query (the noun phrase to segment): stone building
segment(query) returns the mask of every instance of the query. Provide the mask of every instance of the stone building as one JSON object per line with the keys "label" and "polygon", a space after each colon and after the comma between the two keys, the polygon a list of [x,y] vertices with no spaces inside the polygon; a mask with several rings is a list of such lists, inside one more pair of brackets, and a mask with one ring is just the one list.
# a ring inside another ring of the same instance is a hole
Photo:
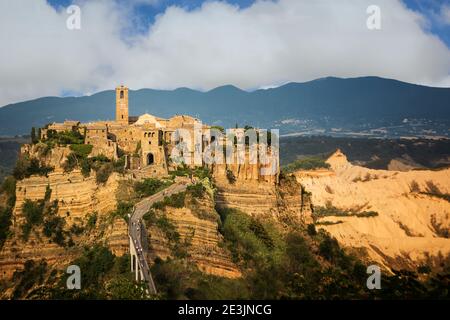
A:
{"label": "stone building", "polygon": [[80,129],[80,122],[78,121],[67,120],[62,123],[54,123],[50,124],[44,128],[41,129],[41,134],[40,138],[42,139],[46,139],[47,137],[47,132],[51,130],[55,132],[76,131]]}
{"label": "stone building", "polygon": [[[129,115],[128,88],[124,86],[117,86],[116,91],[116,121],[100,121],[88,123],[67,120],[62,123],[53,123],[41,129],[41,139],[46,139],[50,130],[57,132],[77,131],[85,136],[85,143],[93,146],[91,156],[103,155],[116,161],[120,153],[126,155],[126,164],[129,169],[149,170],[151,174],[167,173],[170,153],[172,149],[177,143],[174,139],[177,129],[186,129],[193,135],[194,125],[198,120],[192,117],[184,115],[178,115],[168,119],[159,118],[149,114],[145,114],[138,117]],[[202,125],[200,130],[209,130],[208,126]],[[194,149],[191,145],[186,148],[193,153]]]}
{"label": "stone building", "polygon": [[[180,154],[183,158],[186,165],[191,166],[203,165],[203,152],[214,140],[210,132],[210,127],[201,123],[198,119],[185,115],[176,115],[169,119],[160,118],[149,114],[144,114],[138,117],[129,116],[128,88],[124,86],[118,86],[115,91],[116,95],[116,116],[115,121],[100,121],[89,123],[81,123],[77,121],[66,121],[62,123],[53,123],[41,130],[41,138],[46,139],[49,129],[57,132],[70,131],[77,131],[84,135],[85,143],[93,146],[91,156],[103,155],[115,160],[124,154],[127,168],[133,170],[140,170],[149,175],[158,175],[167,174],[169,169],[177,167],[170,156],[176,145],[181,150]],[[200,150],[200,160],[198,154],[195,158],[194,153]],[[223,136],[220,141],[222,145],[226,142]]]}

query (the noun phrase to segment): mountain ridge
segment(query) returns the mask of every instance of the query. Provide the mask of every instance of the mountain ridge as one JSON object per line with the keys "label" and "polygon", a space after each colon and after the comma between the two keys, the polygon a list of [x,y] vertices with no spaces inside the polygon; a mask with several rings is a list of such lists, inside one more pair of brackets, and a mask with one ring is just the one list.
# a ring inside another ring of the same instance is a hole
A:
{"label": "mountain ridge", "polygon": [[[347,78],[327,77],[305,82],[291,82],[275,88],[262,89],[247,91],[230,84],[207,91],[200,91],[184,87],[171,90],[163,90],[144,88],[130,91],[130,114],[139,115],[146,112],[163,117],[169,117],[175,114],[189,114],[200,118],[205,122],[233,127],[235,123],[258,125],[272,127],[276,121],[292,118],[306,119],[323,117],[340,118],[349,123],[358,118],[377,119],[381,117],[402,118],[450,118],[450,88],[437,88],[403,82],[391,79],[369,76],[370,77]],[[12,135],[28,133],[31,126],[42,126],[49,122],[76,119],[82,121],[91,121],[101,119],[114,119],[115,103],[114,90],[104,90],[88,96],[72,97],[64,97],[50,96],[6,105],[0,108],[0,135]]]}

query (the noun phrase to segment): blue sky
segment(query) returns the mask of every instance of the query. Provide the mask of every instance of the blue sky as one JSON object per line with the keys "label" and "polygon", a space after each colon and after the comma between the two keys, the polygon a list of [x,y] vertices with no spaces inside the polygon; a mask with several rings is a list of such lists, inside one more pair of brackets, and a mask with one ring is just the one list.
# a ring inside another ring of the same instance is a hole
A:
{"label": "blue sky", "polygon": [[[155,0],[153,4],[149,4],[150,1],[143,1],[134,7],[133,11],[134,17],[133,22],[134,31],[139,32],[143,30],[147,30],[149,25],[153,23],[156,15],[164,12],[167,7],[175,5],[190,10],[194,10],[202,5],[207,0]],[[430,24],[428,31],[436,35],[445,42],[450,49],[450,24],[441,24],[436,17],[444,4],[450,4],[450,0],[402,0],[407,7],[424,15]],[[256,0],[220,0],[232,4],[237,5],[241,8],[245,8],[251,6]],[[75,0],[47,0],[54,8],[66,7],[71,4]],[[116,2],[123,3],[129,2],[129,0],[116,0]]]}
{"label": "blue sky", "polygon": [[441,9],[444,4],[450,4],[450,0],[404,0],[403,2],[411,9],[415,11],[419,12],[425,15],[431,23],[430,28],[430,32],[440,37],[446,44],[450,49],[450,24],[442,25],[435,16],[439,14],[440,7]]}

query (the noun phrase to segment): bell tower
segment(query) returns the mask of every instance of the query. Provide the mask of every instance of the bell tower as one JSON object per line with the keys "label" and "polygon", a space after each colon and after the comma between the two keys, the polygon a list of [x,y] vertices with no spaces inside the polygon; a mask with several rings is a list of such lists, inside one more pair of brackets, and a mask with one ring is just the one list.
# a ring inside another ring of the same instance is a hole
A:
{"label": "bell tower", "polygon": [[117,87],[116,88],[116,122],[128,125],[129,121],[128,95],[128,88],[122,85]]}

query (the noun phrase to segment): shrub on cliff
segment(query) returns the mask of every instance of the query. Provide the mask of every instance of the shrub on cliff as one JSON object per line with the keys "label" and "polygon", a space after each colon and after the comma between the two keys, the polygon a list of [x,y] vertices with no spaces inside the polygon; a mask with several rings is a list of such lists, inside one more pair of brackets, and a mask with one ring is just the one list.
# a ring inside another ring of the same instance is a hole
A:
{"label": "shrub on cliff", "polygon": [[188,192],[195,198],[202,198],[206,189],[203,185],[202,183],[196,183],[198,184],[191,185],[187,187],[187,192]]}
{"label": "shrub on cliff", "polygon": [[163,260],[156,258],[151,270],[153,277],[158,289],[158,293],[162,299],[184,299],[197,300],[244,299],[250,299],[251,297],[248,286],[244,279],[230,279],[206,274],[200,271],[195,264],[189,263],[182,259],[170,259]]}
{"label": "shrub on cliff", "polygon": [[88,158],[88,156],[92,150],[92,145],[71,145],[71,150],[74,150],[68,156],[63,166],[64,172],[70,172],[79,167],[84,177],[89,177],[92,169],[96,172],[97,183],[106,183],[112,172],[117,172],[123,174],[125,170],[125,157],[121,157],[116,161],[112,161],[107,157],[101,154],[97,156]]}
{"label": "shrub on cliff", "polygon": [[175,171],[170,171],[171,176],[180,176],[189,177],[194,176],[200,178],[198,179],[203,179],[207,177],[211,179],[211,174],[210,170],[206,167],[197,167],[193,169],[189,167],[184,163],[182,165],[177,167]]}
{"label": "shrub on cliff", "polygon": [[415,193],[419,193],[421,191],[420,188],[419,183],[418,185],[417,181],[413,180],[410,185],[410,192]]}
{"label": "shrub on cliff", "polygon": [[15,193],[16,184],[16,180],[13,177],[9,176],[4,179],[2,184],[0,188],[0,193],[5,193],[9,196],[14,195]]}
{"label": "shrub on cliff", "polygon": [[96,212],[94,212],[87,215],[87,217],[86,227],[90,230],[94,228],[97,222],[98,218],[98,213]]}
{"label": "shrub on cliff", "polygon": [[75,144],[84,144],[84,137],[80,132],[76,131],[71,131],[57,132],[53,130],[48,130],[47,133],[47,138],[42,141],[45,143],[51,145],[58,145],[63,146]]}
{"label": "shrub on cliff", "polygon": [[327,163],[326,163],[324,158],[323,158],[315,156],[311,157],[308,157],[301,159],[295,161],[283,167],[282,170],[285,173],[290,173],[299,170],[312,170],[322,168],[328,169],[331,166]]}
{"label": "shrub on cliff", "polygon": [[34,127],[31,128],[31,133],[30,135],[32,144],[34,144],[38,143],[39,140],[38,133],[36,133],[36,128]]}
{"label": "shrub on cliff", "polygon": [[1,187],[0,189],[0,193],[5,193],[8,199],[7,202],[7,206],[10,207],[14,207],[16,199],[16,181],[14,177],[10,176],[8,176],[3,182]]}
{"label": "shrub on cliff", "polygon": [[43,221],[43,212],[45,203],[43,200],[33,201],[26,199],[22,208],[22,212],[25,218],[25,222],[22,226],[22,238],[27,241],[30,233],[34,225],[40,225]]}
{"label": "shrub on cliff", "polygon": [[44,223],[43,232],[45,236],[52,239],[53,242],[61,246],[65,246],[65,238],[66,232],[64,231],[65,221],[64,219],[58,216],[54,216],[45,220]]}
{"label": "shrub on cliff", "polygon": [[68,155],[66,160],[63,165],[64,172],[70,172],[74,170],[77,166],[79,161],[75,153],[73,152]]}
{"label": "shrub on cliff", "polygon": [[174,224],[165,216],[161,216],[155,221],[155,225],[162,231],[163,231],[166,237],[169,241],[175,242],[179,241],[180,237],[180,236]]}
{"label": "shrub on cliff", "polygon": [[90,161],[89,163],[88,159],[82,159],[80,163],[81,171],[81,172],[84,177],[88,177],[90,176],[91,168]]}
{"label": "shrub on cliff", "polygon": [[236,178],[234,174],[231,170],[227,169],[226,171],[226,175],[227,179],[230,184],[234,184],[236,180]]}
{"label": "shrub on cliff", "polygon": [[[46,195],[44,199],[45,205],[43,213],[43,233],[46,237],[50,238],[53,242],[61,246],[64,246],[72,243],[69,232],[64,230],[65,224],[66,224],[65,219],[57,215],[58,207],[58,201],[56,200],[50,202],[51,190],[48,186],[47,188]],[[68,241],[66,243],[66,237],[68,237]]]}
{"label": "shrub on cliff", "polygon": [[91,247],[85,247],[81,255],[69,264],[79,266],[81,270],[81,290],[67,290],[66,286],[66,282],[69,275],[64,272],[58,282],[57,287],[50,289],[50,299],[91,299],[146,299],[148,298],[142,285],[134,282],[134,275],[130,271],[130,255],[124,255],[120,257],[116,257],[108,248],[100,244],[96,244]]}
{"label": "shrub on cliff", "polygon": [[192,171],[184,162],[181,166],[177,166],[177,168],[169,173],[173,175],[174,176],[183,176],[188,177],[192,175]]}
{"label": "shrub on cliff", "polygon": [[164,233],[165,237],[169,242],[168,244],[174,256],[180,258],[187,256],[187,252],[186,247],[190,244],[185,239],[184,243],[180,242],[180,235],[175,225],[166,215],[161,213],[157,215],[154,210],[150,209],[143,217],[146,223],[147,227],[154,226],[156,227]]}
{"label": "shrub on cliff", "polygon": [[120,174],[124,174],[125,172],[125,156],[121,156],[117,161],[114,161],[112,162],[113,166],[113,171],[118,173]]}
{"label": "shrub on cliff", "polygon": [[155,194],[160,191],[172,184],[172,182],[170,181],[164,181],[159,179],[151,178],[147,178],[142,181],[136,182],[134,186],[134,189],[137,194],[143,197],[151,196],[151,195]]}
{"label": "shrub on cliff", "polygon": [[324,207],[318,206],[314,208],[313,217],[317,219],[319,218],[332,216],[341,217],[346,217],[355,216],[361,218],[366,218],[375,217],[379,215],[379,213],[375,211],[358,211],[358,209],[344,210],[338,208],[333,206],[332,204],[328,204]]}
{"label": "shrub on cliff", "polygon": [[429,180],[430,181],[426,181],[426,191],[420,193],[426,195],[439,198],[448,201],[446,202],[450,202],[450,194],[443,193],[440,189],[433,181]]}
{"label": "shrub on cliff", "polygon": [[315,236],[317,233],[316,229],[314,224],[308,224],[307,227],[307,232],[309,236]]}
{"label": "shrub on cliff", "polygon": [[47,271],[47,264],[43,259],[39,263],[32,260],[27,260],[24,265],[23,270],[19,271],[15,271],[13,275],[13,281],[16,285],[11,298],[14,299],[26,298],[27,293],[33,286],[42,284],[45,279],[45,275]]}
{"label": "shrub on cliff", "polygon": [[222,232],[229,243],[229,247],[235,261],[242,261],[248,263],[251,261],[264,264],[278,259],[283,245],[279,233],[269,223],[265,223],[235,209],[224,209],[220,211],[223,223]]}
{"label": "shrub on cliff", "polygon": [[115,172],[122,174],[124,173],[124,166],[125,162],[124,158],[121,158],[117,161],[112,161],[102,155],[101,158],[98,157],[90,159],[91,166],[96,172],[96,182],[99,184],[103,184],[107,182],[111,174]]}
{"label": "shrub on cliff", "polygon": [[25,155],[18,158],[16,165],[13,171],[13,175],[15,179],[20,180],[30,177],[32,175],[38,175],[45,176],[54,170],[54,168],[41,164],[39,160],[35,158],[31,158]]}
{"label": "shrub on cliff", "polygon": [[58,207],[58,200],[50,201],[51,194],[51,190],[49,186],[47,187],[44,199],[35,201],[27,199],[22,207],[22,211],[25,218],[25,223],[21,226],[22,230],[22,240],[27,241],[30,234],[34,227],[42,227],[42,232],[44,236],[51,239],[51,241],[61,246],[73,244],[71,237],[69,232],[64,230],[65,224],[65,219],[57,215]]}
{"label": "shrub on cliff", "polygon": [[107,297],[114,300],[143,300],[148,299],[146,291],[148,286],[143,282],[136,284],[131,277],[125,274],[122,274],[117,276],[107,283],[105,288]]}
{"label": "shrub on cliff", "polygon": [[93,146],[88,144],[74,144],[70,145],[70,148],[74,153],[77,157],[81,158],[85,158],[92,152]]}
{"label": "shrub on cliff", "polygon": [[184,207],[185,203],[185,199],[186,193],[184,192],[179,192],[181,193],[174,194],[168,197],[166,197],[161,201],[157,202],[152,205],[152,208],[161,210],[167,206],[168,206],[176,208],[180,208]]}
{"label": "shrub on cliff", "polygon": [[16,187],[16,181],[13,177],[9,176],[3,182],[0,189],[0,193],[6,194],[7,199],[6,204],[3,208],[0,204],[0,249],[2,248],[4,243],[10,234],[11,234],[10,227],[12,223],[11,220],[16,199],[15,191]]}
{"label": "shrub on cliff", "polygon": [[109,271],[113,267],[114,263],[114,256],[109,249],[100,245],[94,245],[93,247],[85,249],[81,257],[80,257],[74,261],[74,264],[79,266],[82,271],[82,282],[86,286],[91,286],[95,287],[99,285],[103,275]]}
{"label": "shrub on cliff", "polygon": [[103,184],[107,182],[111,174],[113,173],[114,169],[113,165],[110,163],[106,163],[102,165],[101,165],[96,172],[96,180],[97,184]]}
{"label": "shrub on cliff", "polygon": [[5,208],[1,207],[0,208],[0,249],[3,247],[4,243],[10,234],[10,230],[12,214],[12,208],[10,207]]}
{"label": "shrub on cliff", "polygon": [[197,177],[202,180],[206,178],[209,178],[211,181],[211,171],[206,167],[196,167],[193,171],[193,175]]}
{"label": "shrub on cliff", "polygon": [[375,217],[379,215],[378,212],[374,211],[364,211],[362,212],[358,212],[353,214],[357,217]]}
{"label": "shrub on cliff", "polygon": [[133,203],[129,202],[120,201],[117,205],[117,207],[115,211],[111,212],[111,218],[114,219],[115,217],[119,217],[123,219],[128,223],[129,217],[128,219],[128,214],[131,214],[133,209]]}

